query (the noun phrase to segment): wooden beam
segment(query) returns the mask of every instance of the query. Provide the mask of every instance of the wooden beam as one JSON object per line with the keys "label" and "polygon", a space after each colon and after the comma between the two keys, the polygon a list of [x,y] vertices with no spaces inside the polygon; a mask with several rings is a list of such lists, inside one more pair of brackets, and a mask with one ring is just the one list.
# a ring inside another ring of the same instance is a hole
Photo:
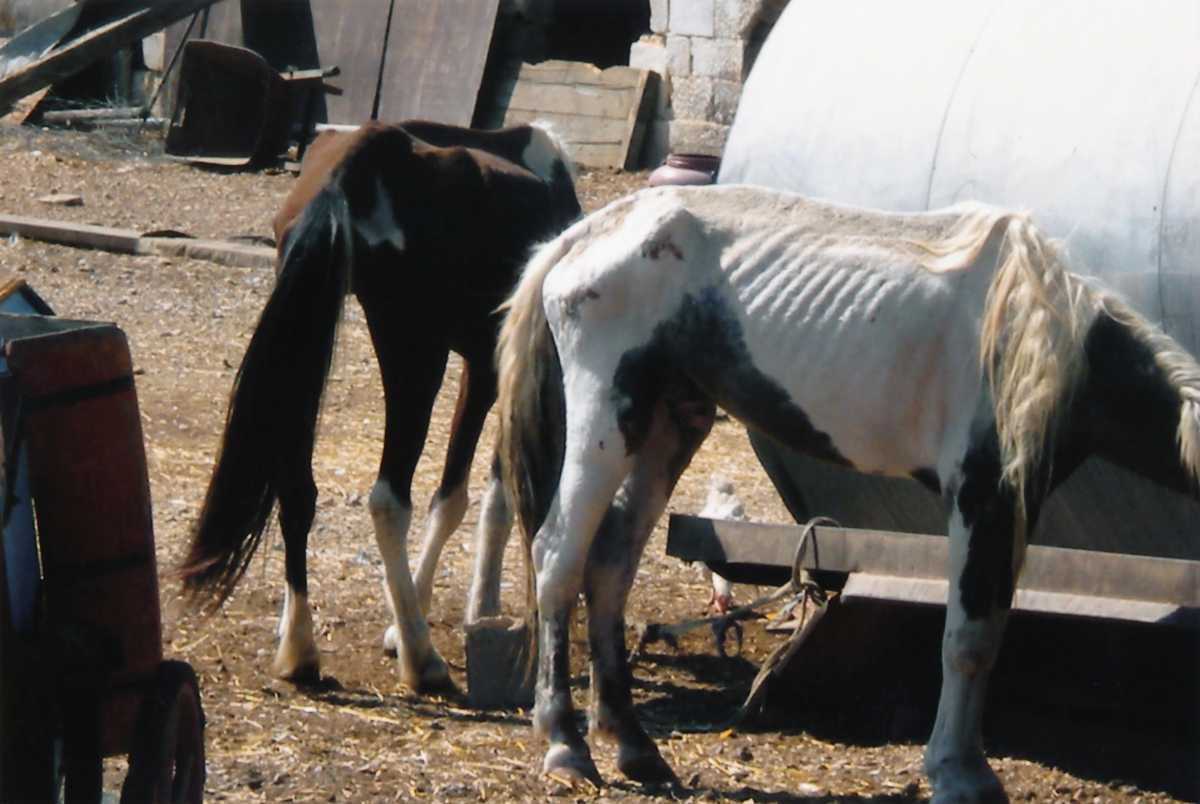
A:
{"label": "wooden beam", "polygon": [[215,0],[159,0],[138,5],[131,3],[112,3],[113,10],[106,9],[104,4],[92,4],[89,9],[102,9],[111,14],[119,14],[76,37],[66,39],[44,56],[35,60],[0,79],[0,108],[4,108],[23,97],[71,76],[89,66],[101,57],[133,43],[187,16],[212,4]]}
{"label": "wooden beam", "polygon": [[164,256],[201,260],[232,267],[273,269],[277,254],[276,249],[271,247],[217,240],[189,238],[165,238],[143,237],[139,246],[141,253],[152,253]]}
{"label": "wooden beam", "polygon": [[137,231],[84,224],[8,215],[0,215],[0,236],[16,235],[24,238],[78,247],[98,249],[129,254],[139,253],[140,235]]}
{"label": "wooden beam", "polygon": [[[1150,602],[1200,609],[1200,562],[1034,545],[1029,547],[1019,586],[1023,590]],[[805,569],[892,576],[897,578],[945,581],[949,542],[945,537],[897,532],[815,526],[804,564]],[[790,567],[802,532],[801,527],[713,520],[672,514],[669,524],[667,554],[685,560]]]}
{"label": "wooden beam", "polygon": [[271,247],[226,241],[181,237],[146,237],[133,230],[97,226],[85,224],[0,214],[0,236],[16,235],[24,238],[81,248],[90,248],[126,254],[147,254],[209,261],[227,266],[270,269],[274,267],[277,250]]}

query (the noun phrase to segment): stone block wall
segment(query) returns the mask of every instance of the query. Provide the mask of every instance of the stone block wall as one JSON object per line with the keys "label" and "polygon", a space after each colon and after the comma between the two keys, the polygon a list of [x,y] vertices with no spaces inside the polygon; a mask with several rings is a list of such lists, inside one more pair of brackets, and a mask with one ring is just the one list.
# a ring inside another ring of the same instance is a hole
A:
{"label": "stone block wall", "polygon": [[699,153],[720,155],[740,99],[742,86],[764,37],[789,0],[651,0],[650,33],[631,46],[630,66],[656,71],[662,77],[660,94],[652,123],[648,131],[643,161],[651,166],[661,163],[667,153]]}

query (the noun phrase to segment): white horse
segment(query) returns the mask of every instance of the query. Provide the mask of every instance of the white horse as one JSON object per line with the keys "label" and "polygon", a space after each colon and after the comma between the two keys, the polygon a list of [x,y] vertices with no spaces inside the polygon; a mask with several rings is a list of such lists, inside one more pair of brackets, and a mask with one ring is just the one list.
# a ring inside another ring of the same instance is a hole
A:
{"label": "white horse", "polygon": [[1090,454],[1101,454],[1182,493],[1196,495],[1200,452],[1200,364],[1120,300],[1065,271],[1058,252],[1024,215],[973,204],[911,215],[847,208],[761,188],[721,187],[652,189],[618,201],[576,224],[536,253],[511,300],[499,347],[501,444],[508,488],[523,526],[536,582],[538,661],[535,729],[549,740],[544,770],[600,780],[572,714],[568,674],[568,613],[581,589],[587,598],[591,655],[591,731],[618,740],[618,768],[631,779],[656,782],[675,778],[633,712],[624,641],[624,606],[641,552],[677,480],[712,425],[715,405],[794,448],[869,473],[917,476],[943,493],[950,509],[950,592],[944,636],[942,692],[925,762],[939,801],[1003,798],[1002,786],[983,756],[981,726],[987,679],[996,657],[1030,531],[1046,496]]}

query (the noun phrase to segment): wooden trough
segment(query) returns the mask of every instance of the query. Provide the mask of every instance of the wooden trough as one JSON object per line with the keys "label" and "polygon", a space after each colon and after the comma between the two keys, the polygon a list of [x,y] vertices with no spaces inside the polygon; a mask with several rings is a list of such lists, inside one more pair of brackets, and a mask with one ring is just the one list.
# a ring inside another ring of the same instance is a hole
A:
{"label": "wooden trough", "polygon": [[[1049,755],[1056,763],[1086,773],[1095,770],[1145,782],[1192,801],[1200,790],[1194,750],[1200,742],[1200,562],[1031,545],[1028,552],[998,664],[992,673],[985,736],[1015,753]],[[787,667],[769,679],[765,710],[773,717],[801,717],[808,729],[818,722],[869,740],[924,740],[932,726],[941,675],[940,648],[948,586],[945,576],[949,542],[942,536],[815,525],[802,566],[824,587],[839,591]],[[778,585],[787,582],[803,528],[671,515],[666,554],[688,561],[700,561],[734,582]]]}

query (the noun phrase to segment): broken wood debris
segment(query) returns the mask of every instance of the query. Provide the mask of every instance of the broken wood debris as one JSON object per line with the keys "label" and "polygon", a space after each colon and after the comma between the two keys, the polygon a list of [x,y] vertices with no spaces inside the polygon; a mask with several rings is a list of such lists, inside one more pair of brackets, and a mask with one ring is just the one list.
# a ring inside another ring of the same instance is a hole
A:
{"label": "broken wood debris", "polygon": [[20,37],[15,37],[0,53],[0,108],[6,108],[21,98],[65,79],[86,68],[104,55],[114,52],[212,4],[215,0],[164,0],[137,2],[126,2],[80,4],[64,10],[37,24],[57,35],[44,53],[23,48],[18,56],[13,47]]}

